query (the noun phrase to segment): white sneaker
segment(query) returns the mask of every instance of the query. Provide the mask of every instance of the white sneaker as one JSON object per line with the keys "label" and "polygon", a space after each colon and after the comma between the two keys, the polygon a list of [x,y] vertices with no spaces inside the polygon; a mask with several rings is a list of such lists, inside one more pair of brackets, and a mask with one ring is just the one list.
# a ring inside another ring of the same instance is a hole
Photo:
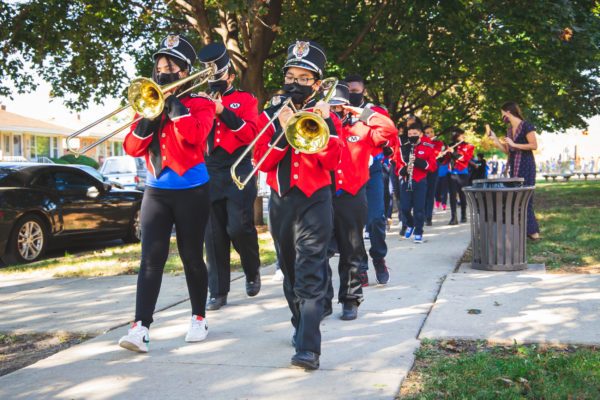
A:
{"label": "white sneaker", "polygon": [[281,282],[284,280],[284,276],[281,270],[282,269],[277,269],[275,273],[272,278],[272,281],[277,282]]}
{"label": "white sneaker", "polygon": [[144,327],[141,321],[136,321],[138,322],[133,323],[126,336],[120,337],[122,338],[118,341],[119,346],[131,351],[143,353],[147,353],[149,350],[149,332],[148,328]]}
{"label": "white sneaker", "polygon": [[193,314],[190,324],[185,340],[187,342],[199,342],[205,340],[208,334],[208,327],[206,321],[206,319],[200,316],[194,315]]}

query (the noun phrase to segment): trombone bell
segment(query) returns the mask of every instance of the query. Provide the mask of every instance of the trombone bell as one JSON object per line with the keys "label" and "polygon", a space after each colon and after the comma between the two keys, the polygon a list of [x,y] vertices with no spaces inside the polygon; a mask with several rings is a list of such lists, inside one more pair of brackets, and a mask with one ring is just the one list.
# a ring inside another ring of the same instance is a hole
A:
{"label": "trombone bell", "polygon": [[142,77],[133,80],[128,89],[128,101],[134,111],[145,118],[151,119],[155,118],[162,113],[164,106],[164,96],[160,86],[150,79]]}
{"label": "trombone bell", "polygon": [[304,111],[300,111],[292,116],[288,122],[285,129],[285,135],[288,142],[294,149],[306,154],[314,154],[324,149],[328,144],[330,133],[329,128],[323,118],[316,113]]}

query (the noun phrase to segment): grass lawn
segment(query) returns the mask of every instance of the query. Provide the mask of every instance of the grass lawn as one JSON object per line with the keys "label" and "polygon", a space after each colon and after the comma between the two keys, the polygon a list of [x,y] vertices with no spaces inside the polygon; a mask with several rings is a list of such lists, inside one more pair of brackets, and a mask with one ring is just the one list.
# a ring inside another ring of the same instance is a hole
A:
{"label": "grass lawn", "polygon": [[533,345],[496,346],[483,341],[424,341],[416,354],[415,366],[403,383],[399,398],[415,400],[444,399],[545,399],[600,399],[600,348],[567,346],[550,348]]}
{"label": "grass lawn", "polygon": [[555,272],[569,272],[596,273],[600,272],[600,180],[580,181],[576,180],[571,182],[537,183],[534,204],[543,240],[536,242],[528,242],[529,263],[545,263],[548,270]]}
{"label": "grass lawn", "polygon": [[[75,254],[68,254],[62,257],[48,259],[29,264],[10,266],[0,269],[0,280],[2,276],[26,274],[42,274],[54,277],[92,277],[136,274],[139,269],[141,250],[141,244],[126,245],[110,247],[106,249]],[[271,236],[268,232],[260,232],[259,237],[259,248],[261,264],[265,266],[275,262],[276,257]],[[177,249],[175,238],[172,238],[169,255],[165,268],[165,273],[178,274],[183,273],[183,267]],[[231,254],[232,269],[237,270],[241,269],[240,258],[232,247]]]}

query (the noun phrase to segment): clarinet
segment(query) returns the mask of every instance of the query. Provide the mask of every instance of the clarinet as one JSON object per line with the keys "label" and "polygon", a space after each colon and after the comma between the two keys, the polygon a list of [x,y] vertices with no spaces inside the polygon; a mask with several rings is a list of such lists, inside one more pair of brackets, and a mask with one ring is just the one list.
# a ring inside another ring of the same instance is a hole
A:
{"label": "clarinet", "polygon": [[414,166],[415,156],[414,152],[415,146],[411,144],[411,148],[408,162],[407,166],[408,178],[407,191],[413,191],[413,178]]}

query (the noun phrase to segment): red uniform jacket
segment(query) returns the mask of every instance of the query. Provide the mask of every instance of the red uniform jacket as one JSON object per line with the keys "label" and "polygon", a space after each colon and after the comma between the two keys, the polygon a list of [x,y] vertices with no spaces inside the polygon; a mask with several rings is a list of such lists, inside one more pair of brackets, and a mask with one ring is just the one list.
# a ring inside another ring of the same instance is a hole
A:
{"label": "red uniform jacket", "polygon": [[356,122],[347,121],[343,126],[340,138],[344,145],[339,165],[335,171],[335,185],[336,191],[342,189],[354,196],[369,179],[369,157],[373,150],[389,144],[397,137],[398,132],[391,119],[366,107]]}
{"label": "red uniform jacket", "polygon": [[232,87],[224,93],[221,100],[224,107],[223,112],[217,116],[214,129],[209,136],[208,145],[209,155],[217,148],[222,148],[229,154],[233,154],[237,149],[250,143],[256,137],[258,116],[257,99],[251,94],[247,92],[236,90]]}
{"label": "red uniform jacket", "polygon": [[173,106],[162,114],[162,122],[159,118],[155,121],[142,120],[132,125],[130,131],[125,138],[123,146],[126,153],[134,157],[144,156],[149,170],[156,177],[167,166],[181,176],[189,169],[204,161],[205,142],[213,125],[215,114],[215,105],[213,101],[204,97],[194,96],[189,96],[172,102]]}
{"label": "red uniform jacket", "polygon": [[[436,159],[433,144],[422,140],[415,146],[414,150],[415,162],[413,170],[413,181],[418,182],[427,177],[427,173],[435,171],[436,165]],[[407,181],[407,176],[402,175],[403,168],[407,166],[409,159],[411,148],[411,144],[408,142],[401,146],[397,160],[397,163],[401,177]],[[417,158],[423,160],[423,162],[416,162]],[[422,163],[424,166],[418,166],[418,163]]]}
{"label": "red uniform jacket", "polygon": [[[328,124],[331,136],[326,148],[316,154],[305,154],[293,149],[287,142],[284,136],[275,146],[275,141],[282,131],[277,117],[257,142],[254,157],[255,164],[259,161],[270,147],[274,147],[260,167],[260,170],[267,173],[267,184],[281,196],[285,195],[290,189],[296,186],[309,198],[315,191],[331,184],[330,172],[338,166],[342,145],[337,135],[342,129],[340,120],[334,113],[330,113],[330,118],[325,120]],[[279,106],[268,107],[259,117],[258,124],[259,131],[265,127]]]}
{"label": "red uniform jacket", "polygon": [[447,153],[443,159],[443,162],[446,163],[450,162],[451,165],[450,170],[463,170],[468,167],[469,161],[473,158],[474,150],[474,146],[468,143],[463,142],[454,149],[454,153]]}
{"label": "red uniform jacket", "polygon": [[[384,108],[380,106],[372,104],[373,103],[366,103],[364,102],[358,107],[366,109],[369,109],[382,115],[388,118],[390,118],[388,111]],[[371,154],[374,158],[375,157],[383,152],[383,148],[384,146],[383,145],[379,147],[375,147],[371,150]],[[392,147],[394,144],[392,141],[390,144]]]}
{"label": "red uniform jacket", "polygon": [[[437,158],[441,152],[444,146],[444,144],[441,140],[432,139],[424,135],[423,135],[421,140],[425,142],[431,143],[434,147],[434,154],[436,158],[437,160]],[[436,164],[435,169],[431,172],[435,172],[437,169],[437,161]]]}

